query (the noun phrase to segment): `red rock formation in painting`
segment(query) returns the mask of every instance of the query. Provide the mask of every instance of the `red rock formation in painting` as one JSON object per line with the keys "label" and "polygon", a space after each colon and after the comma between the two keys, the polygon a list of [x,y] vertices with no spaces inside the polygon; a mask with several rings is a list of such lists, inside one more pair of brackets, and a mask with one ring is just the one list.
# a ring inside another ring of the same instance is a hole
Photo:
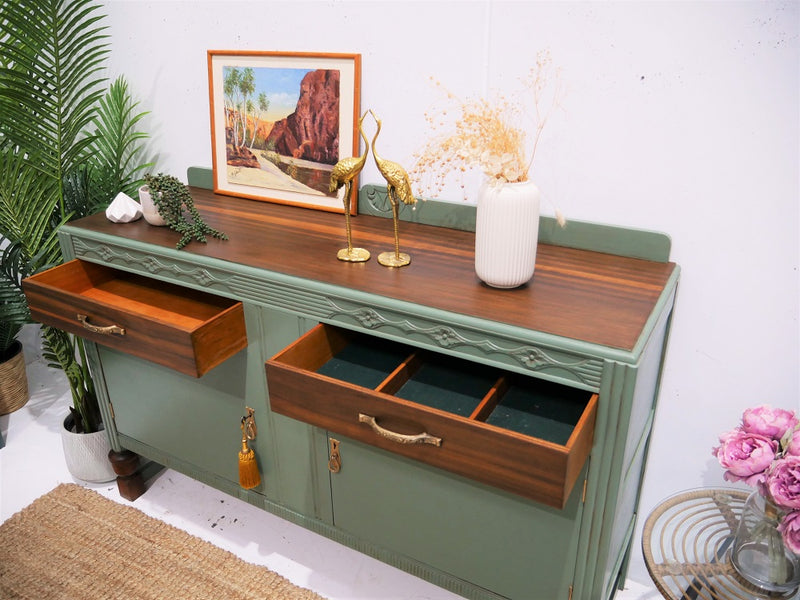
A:
{"label": "red rock formation in painting", "polygon": [[339,159],[339,70],[316,70],[306,74],[301,83],[300,94],[295,112],[275,123],[267,139],[267,145],[274,142],[274,149],[279,154],[327,164],[335,164]]}

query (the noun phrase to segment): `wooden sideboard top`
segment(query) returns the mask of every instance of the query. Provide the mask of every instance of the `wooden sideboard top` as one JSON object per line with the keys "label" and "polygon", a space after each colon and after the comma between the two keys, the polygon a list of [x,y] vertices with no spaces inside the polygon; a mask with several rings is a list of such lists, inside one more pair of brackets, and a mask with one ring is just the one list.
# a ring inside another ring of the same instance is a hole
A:
{"label": "wooden sideboard top", "polygon": [[[677,267],[673,262],[657,262],[559,246],[539,244],[533,281],[515,290],[497,290],[480,283],[474,272],[474,233],[408,222],[400,222],[400,248],[412,257],[411,265],[398,269],[382,267],[377,261],[378,253],[394,249],[391,219],[362,215],[352,218],[353,245],[368,249],[373,257],[365,263],[348,263],[337,260],[336,251],[345,246],[344,215],[219,195],[209,190],[191,187],[194,202],[207,223],[229,235],[227,242],[209,238],[207,244],[192,242],[181,251],[335,285],[470,316],[627,351],[633,350]],[[150,226],[143,220],[127,224],[113,224],[101,213],[70,223],[74,227],[173,249],[180,236],[167,228]]]}

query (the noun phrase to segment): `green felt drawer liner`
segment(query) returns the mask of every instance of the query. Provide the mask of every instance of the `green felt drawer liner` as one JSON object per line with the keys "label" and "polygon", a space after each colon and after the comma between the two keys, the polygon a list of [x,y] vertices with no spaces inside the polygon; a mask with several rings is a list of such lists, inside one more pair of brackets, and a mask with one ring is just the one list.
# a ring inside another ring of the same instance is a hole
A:
{"label": "green felt drawer liner", "polygon": [[414,351],[410,347],[370,336],[354,336],[350,343],[318,369],[317,373],[369,389],[374,389],[406,359]]}
{"label": "green felt drawer liner", "polygon": [[464,417],[469,417],[502,374],[498,370],[443,355],[426,354],[423,363],[419,369],[398,391],[394,396]]}
{"label": "green felt drawer liner", "polygon": [[[533,378],[514,377],[512,383],[486,420],[488,424],[562,445],[567,443],[591,396],[588,392]],[[503,373],[497,369],[439,354],[425,353],[420,367],[394,395],[400,398],[466,418],[470,416]],[[370,336],[353,335],[346,346],[318,369],[317,373],[369,389],[375,389],[404,361],[415,351],[412,347]]]}
{"label": "green felt drawer liner", "polygon": [[486,423],[565,446],[584,411],[591,397],[591,393],[549,382],[527,378],[517,377],[487,419]]}

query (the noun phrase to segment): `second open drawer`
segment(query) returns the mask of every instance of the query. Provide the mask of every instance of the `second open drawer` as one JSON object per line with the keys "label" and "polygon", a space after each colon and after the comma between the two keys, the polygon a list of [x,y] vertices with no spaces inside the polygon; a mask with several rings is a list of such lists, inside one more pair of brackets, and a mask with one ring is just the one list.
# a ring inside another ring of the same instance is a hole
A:
{"label": "second open drawer", "polygon": [[276,412],[337,433],[558,508],[564,506],[591,450],[597,403],[596,394],[494,368],[327,325],[319,325],[267,362],[266,367],[271,409]]}

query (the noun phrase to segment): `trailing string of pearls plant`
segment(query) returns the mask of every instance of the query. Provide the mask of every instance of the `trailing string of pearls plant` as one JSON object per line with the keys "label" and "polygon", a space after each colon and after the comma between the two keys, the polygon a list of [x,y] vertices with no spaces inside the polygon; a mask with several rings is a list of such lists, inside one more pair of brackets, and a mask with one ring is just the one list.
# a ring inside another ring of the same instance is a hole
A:
{"label": "trailing string of pearls plant", "polygon": [[227,240],[228,236],[224,233],[211,227],[204,222],[195,205],[188,187],[175,177],[167,174],[160,173],[156,175],[146,174],[144,179],[149,188],[153,201],[168,227],[182,236],[176,245],[176,249],[180,250],[193,240],[203,243],[207,242],[207,235],[221,239]]}

